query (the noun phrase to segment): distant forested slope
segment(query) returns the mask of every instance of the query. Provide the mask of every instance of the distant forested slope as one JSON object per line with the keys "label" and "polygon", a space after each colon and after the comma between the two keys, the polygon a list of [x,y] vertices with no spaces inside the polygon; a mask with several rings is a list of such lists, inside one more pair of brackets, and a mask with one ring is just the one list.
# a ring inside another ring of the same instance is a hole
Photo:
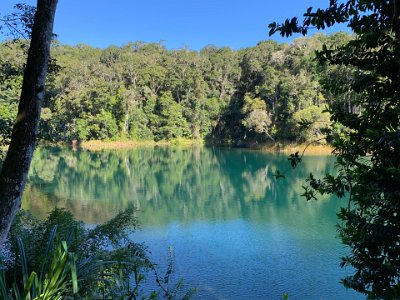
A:
{"label": "distant forested slope", "polygon": [[[52,141],[122,139],[145,140],[168,140],[176,138],[202,138],[213,142],[234,143],[261,142],[272,140],[302,142],[326,136],[330,115],[323,111],[327,103],[334,103],[348,110],[356,110],[351,101],[357,96],[350,92],[353,70],[345,67],[329,66],[320,66],[315,59],[315,50],[321,49],[324,43],[333,47],[351,39],[346,33],[338,33],[330,36],[320,35],[295,40],[292,44],[278,44],[273,41],[262,41],[256,46],[235,51],[225,47],[208,46],[199,51],[186,49],[168,50],[162,44],[137,42],[118,47],[112,46],[105,49],[94,48],[86,45],[71,46],[54,43],[52,49],[52,62],[48,79],[46,99],[42,113],[40,133],[42,139]],[[12,124],[15,120],[25,60],[25,48],[22,41],[0,43],[0,138],[2,143],[7,143]],[[332,96],[331,89],[340,90],[340,96]]]}

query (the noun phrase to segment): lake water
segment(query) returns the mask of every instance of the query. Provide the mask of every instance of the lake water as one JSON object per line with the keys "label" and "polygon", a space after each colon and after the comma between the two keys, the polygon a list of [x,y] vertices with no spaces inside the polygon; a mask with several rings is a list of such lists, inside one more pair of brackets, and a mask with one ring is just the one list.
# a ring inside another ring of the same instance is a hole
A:
{"label": "lake water", "polygon": [[41,147],[35,154],[22,207],[30,210],[38,217],[42,217],[55,206],[68,208],[79,219],[91,224],[107,221],[119,211],[131,205],[138,207],[141,230],[133,234],[136,240],[145,242],[149,247],[153,261],[164,267],[167,261],[169,245],[174,247],[176,278],[183,278],[188,287],[198,287],[197,299],[281,299],[286,292],[290,299],[363,299],[360,295],[344,288],[339,281],[348,271],[339,268],[339,260],[347,251],[338,238],[336,229],[337,215],[342,200],[325,198],[308,202],[300,196],[307,173],[323,174],[334,169],[334,159],[329,156],[307,156],[299,168],[287,171],[285,179],[276,180],[272,175],[276,169],[283,171],[290,167],[286,156],[243,150],[214,148],[143,147],[129,150],[93,152]]}

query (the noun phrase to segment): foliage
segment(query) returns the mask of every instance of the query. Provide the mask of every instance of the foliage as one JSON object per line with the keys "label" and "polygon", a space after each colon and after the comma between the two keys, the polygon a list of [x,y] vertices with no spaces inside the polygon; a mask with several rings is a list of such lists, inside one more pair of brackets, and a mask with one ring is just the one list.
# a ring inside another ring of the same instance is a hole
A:
{"label": "foliage", "polygon": [[15,11],[8,15],[1,16],[0,21],[1,23],[0,28],[0,32],[4,33],[11,36],[16,39],[23,37],[26,39],[30,38],[33,25],[34,15],[36,11],[36,7],[21,3],[19,3],[14,6]]}
{"label": "foliage", "polygon": [[[21,239],[17,238],[18,246],[18,252],[20,259],[22,276],[23,280],[21,290],[18,288],[18,284],[14,281],[11,289],[7,287],[6,272],[5,268],[0,270],[0,297],[3,299],[10,299],[12,293],[17,300],[30,299],[38,300],[53,299],[62,299],[65,295],[70,293],[76,296],[78,289],[78,284],[75,258],[74,253],[68,252],[66,242],[59,242],[55,249],[51,251],[51,245],[54,241],[54,236],[52,236],[48,245],[46,255],[54,255],[47,265],[44,259],[39,274],[34,271],[28,274],[28,266],[23,243]],[[15,272],[19,266],[15,266]]]}
{"label": "foliage", "polygon": [[[318,66],[315,62],[314,50],[322,49],[322,44],[340,45],[352,38],[342,32],[330,36],[318,35],[305,39],[298,39],[291,45],[264,41],[255,46],[235,51],[225,47],[208,46],[198,52],[186,49],[168,50],[160,44],[132,43],[123,46],[100,49],[81,44],[73,47],[53,41],[51,70],[47,79],[46,95],[40,127],[40,138],[51,141],[126,139],[150,140],[171,139],[180,137],[239,142],[245,138],[250,142],[261,142],[267,139],[296,141],[313,139],[318,136],[313,129],[304,134],[299,132],[297,112],[312,107],[324,108],[326,104],[336,102],[340,105],[353,108],[352,93],[343,101],[320,83],[334,77],[338,83],[346,82],[351,70],[334,68],[328,65]],[[19,93],[21,80],[25,62],[25,50],[21,49],[22,39],[0,43],[1,82],[0,113],[3,118],[0,124],[0,135],[6,144]]]}
{"label": "foliage", "polygon": [[14,56],[24,56],[24,52],[21,48],[22,43],[15,42],[2,46],[2,56],[0,59],[1,72],[0,77],[1,80],[0,87],[0,146],[8,145],[11,137],[11,132],[17,113],[19,96],[22,86],[22,74],[24,66],[24,62],[21,58],[15,59]]}
{"label": "foliage", "polygon": [[[4,295],[10,295],[11,289],[17,299],[26,299],[28,294],[34,299],[60,299],[66,297],[97,299],[124,298],[136,299],[146,297],[153,299],[160,297],[172,299],[189,297],[195,290],[189,290],[184,294],[182,283],[174,284],[169,281],[174,266],[169,266],[163,283],[159,278],[157,268],[147,257],[145,245],[134,243],[130,237],[132,228],[137,226],[133,209],[128,209],[106,223],[90,228],[73,218],[71,213],[61,209],[54,209],[43,222],[35,219],[26,211],[20,211],[10,232],[9,241],[3,252],[0,288]],[[151,273],[155,273],[159,291],[144,291],[142,285]],[[23,244],[30,245],[24,248]],[[30,274],[28,270],[34,270]]]}
{"label": "foliage", "polygon": [[173,139],[171,138],[187,137],[189,133],[186,124],[186,120],[183,116],[183,110],[180,104],[175,102],[170,92],[166,92],[160,96],[157,100],[156,113],[159,117],[158,123],[159,133],[160,139],[164,138],[168,140]]}
{"label": "foliage", "polygon": [[271,33],[278,32],[282,35],[290,35],[296,32],[305,34],[312,25],[320,29],[345,21],[357,37],[338,47],[326,45],[316,56],[321,63],[332,65],[338,70],[347,68],[355,70],[349,84],[337,86],[338,81],[326,82],[328,89],[334,94],[338,94],[345,98],[348,88],[358,96],[354,99],[355,107],[350,109],[332,102],[329,108],[334,125],[342,128],[333,138],[337,159],[338,175],[327,175],[321,180],[311,175],[308,179],[311,187],[306,187],[305,194],[307,198],[315,198],[314,193],[336,193],[339,197],[349,196],[349,205],[340,212],[339,217],[343,222],[339,228],[343,243],[350,247],[351,254],[343,258],[341,266],[353,266],[354,274],[343,279],[344,285],[366,294],[369,298],[398,299],[400,294],[400,224],[397,219],[400,212],[399,196],[400,192],[400,158],[398,154],[400,149],[400,103],[399,99],[400,75],[400,21],[398,1],[362,1],[350,0],[342,2],[331,0],[328,9],[308,9],[302,24],[298,24],[298,19],[294,18],[282,24],[270,23]]}
{"label": "foliage", "polygon": [[293,114],[294,128],[293,135],[297,136],[298,141],[305,142],[312,141],[316,139],[320,139],[326,135],[323,134],[329,131],[330,119],[330,114],[322,107],[314,106],[314,105],[298,111]]}
{"label": "foliage", "polygon": [[271,124],[271,119],[266,109],[266,104],[262,99],[258,98],[253,98],[247,93],[244,98],[244,103],[242,108],[242,112],[245,116],[242,122],[243,126],[248,130],[253,131],[257,134],[262,134],[266,135],[273,140],[269,133],[269,127]]}

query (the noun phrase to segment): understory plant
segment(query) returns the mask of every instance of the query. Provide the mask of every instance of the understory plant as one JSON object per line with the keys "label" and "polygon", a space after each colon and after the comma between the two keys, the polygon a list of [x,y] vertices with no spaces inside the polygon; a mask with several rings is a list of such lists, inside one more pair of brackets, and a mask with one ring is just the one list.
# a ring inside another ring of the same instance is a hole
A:
{"label": "understory plant", "polygon": [[[183,281],[172,283],[171,276],[173,272],[172,254],[164,277],[160,277],[156,265],[149,260],[145,244],[135,243],[131,238],[133,230],[137,228],[134,208],[130,208],[123,212],[119,213],[116,217],[104,224],[93,226],[87,226],[82,222],[75,220],[72,214],[62,209],[54,209],[43,222],[36,219],[27,211],[20,211],[10,231],[8,241],[2,252],[0,275],[0,299],[137,299],[189,299],[194,292],[193,289],[184,292]],[[148,280],[156,280],[153,284]]]}

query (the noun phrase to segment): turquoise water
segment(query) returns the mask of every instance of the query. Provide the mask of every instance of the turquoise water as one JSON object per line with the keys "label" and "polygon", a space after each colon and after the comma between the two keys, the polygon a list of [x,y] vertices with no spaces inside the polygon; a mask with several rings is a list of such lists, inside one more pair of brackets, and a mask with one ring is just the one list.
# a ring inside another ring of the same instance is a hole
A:
{"label": "turquoise water", "polygon": [[271,175],[276,169],[287,170],[289,165],[286,156],[244,150],[211,148],[144,147],[131,150],[92,152],[50,148],[42,148],[37,151],[31,169],[27,190],[24,197],[23,207],[40,217],[55,206],[64,207],[73,212],[77,218],[90,224],[104,222],[129,205],[133,205],[139,209],[140,231],[133,233],[134,239],[147,243],[153,260],[163,269],[167,260],[169,246],[173,246],[175,258],[175,278],[183,278],[188,287],[198,287],[197,299],[280,299],[286,292],[290,299],[362,299],[359,295],[341,286],[339,281],[346,273],[339,265],[339,258],[347,253],[337,237],[336,225],[337,221],[336,214],[341,204],[340,200],[325,198],[308,202],[300,196],[307,173],[323,174],[334,169],[333,157],[327,156],[307,156],[299,168],[287,171],[285,179],[277,180]]}

